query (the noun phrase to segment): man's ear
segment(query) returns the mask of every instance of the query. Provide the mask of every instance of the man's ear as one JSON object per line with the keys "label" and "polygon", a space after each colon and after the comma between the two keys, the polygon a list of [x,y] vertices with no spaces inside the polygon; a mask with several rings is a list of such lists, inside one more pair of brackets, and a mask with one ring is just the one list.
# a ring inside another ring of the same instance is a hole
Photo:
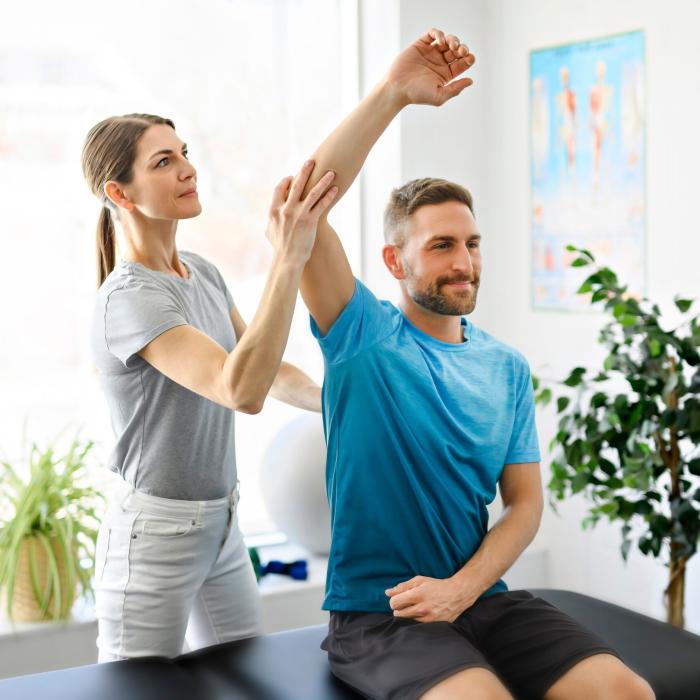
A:
{"label": "man's ear", "polygon": [[383,261],[390,272],[397,280],[402,280],[406,277],[400,254],[400,248],[394,245],[387,244],[383,247],[382,252]]}
{"label": "man's ear", "polygon": [[122,188],[120,184],[115,181],[111,180],[105,183],[104,188],[104,192],[106,196],[113,204],[122,209],[133,212],[134,204],[128,197]]}

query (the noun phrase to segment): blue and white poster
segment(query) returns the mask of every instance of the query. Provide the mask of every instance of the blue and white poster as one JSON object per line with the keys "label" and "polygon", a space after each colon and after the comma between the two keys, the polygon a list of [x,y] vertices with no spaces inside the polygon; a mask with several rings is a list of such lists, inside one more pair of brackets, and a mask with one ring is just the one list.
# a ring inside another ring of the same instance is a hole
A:
{"label": "blue and white poster", "polygon": [[633,296],[642,296],[645,286],[645,147],[644,32],[633,32],[604,38],[533,51],[530,55],[532,238],[532,300],[534,309],[580,309],[588,306],[588,296],[575,294],[590,268],[570,268],[574,254],[564,249],[569,243],[590,250],[598,262],[613,268]]}

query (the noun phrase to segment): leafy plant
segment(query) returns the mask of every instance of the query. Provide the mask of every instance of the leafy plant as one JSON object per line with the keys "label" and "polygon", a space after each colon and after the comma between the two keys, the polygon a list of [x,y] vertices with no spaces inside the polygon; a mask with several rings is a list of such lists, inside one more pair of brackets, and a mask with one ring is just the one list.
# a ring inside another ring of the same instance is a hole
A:
{"label": "leafy plant", "polygon": [[[612,319],[600,330],[599,341],[608,351],[602,367],[594,373],[583,367],[574,367],[562,384],[570,389],[556,400],[558,430],[550,444],[550,451],[555,453],[551,465],[551,506],[571,494],[582,493],[593,503],[582,526],[592,527],[602,518],[622,523],[621,554],[626,561],[634,541],[644,555],[664,558],[669,570],[669,584],[665,591],[668,621],[682,628],[686,564],[696,554],[700,533],[700,385],[700,327],[697,316],[689,314],[694,300],[676,297],[675,304],[684,319],[673,329],[662,327],[660,307],[646,298],[637,301],[619,282],[616,274],[608,267],[596,267],[577,292],[590,295],[592,305],[601,305]],[[579,253],[572,265],[580,268],[596,262],[591,252],[569,245],[567,249]],[[552,389],[533,379],[538,404],[546,405],[553,399]]]}
{"label": "leafy plant", "polygon": [[[57,456],[52,445],[42,450],[34,442],[29,455],[29,479],[25,482],[8,462],[0,461],[0,505],[0,588],[5,590],[7,601],[7,615],[11,617],[22,543],[28,539],[29,569],[33,592],[44,616],[56,619],[67,616],[71,601],[65,601],[66,590],[71,597],[78,583],[85,594],[92,595],[91,582],[95,545],[99,523],[95,508],[102,495],[87,482],[86,457],[95,444],[91,440],[82,445],[76,436],[65,455]],[[42,548],[48,563],[48,575],[43,583],[40,579],[37,562],[37,547]],[[62,590],[60,568],[65,571],[66,587]],[[63,556],[57,558],[56,549]]]}

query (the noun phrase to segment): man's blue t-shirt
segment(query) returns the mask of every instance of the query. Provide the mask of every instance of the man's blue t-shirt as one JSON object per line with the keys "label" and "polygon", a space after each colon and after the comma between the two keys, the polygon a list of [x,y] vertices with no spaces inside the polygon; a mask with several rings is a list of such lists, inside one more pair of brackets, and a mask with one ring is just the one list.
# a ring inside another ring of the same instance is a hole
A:
{"label": "man's blue t-shirt", "polygon": [[[311,326],[325,357],[323,408],[327,450],[326,481],[331,514],[332,538],[323,608],[327,610],[391,612],[385,589],[418,575],[444,579],[454,574],[473,556],[488,531],[487,505],[495,498],[497,482],[505,464],[540,461],[534,414],[534,402],[529,367],[523,356],[462,318],[465,343],[444,343],[417,329],[394,304],[379,300],[358,280],[354,295],[323,338],[312,318]],[[508,589],[500,579],[484,596]]]}

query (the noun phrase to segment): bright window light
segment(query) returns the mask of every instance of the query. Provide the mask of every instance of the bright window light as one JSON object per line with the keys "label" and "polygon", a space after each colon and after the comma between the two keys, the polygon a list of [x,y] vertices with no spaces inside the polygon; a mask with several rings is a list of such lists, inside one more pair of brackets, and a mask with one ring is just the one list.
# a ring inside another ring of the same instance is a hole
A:
{"label": "bright window light", "polygon": [[[357,98],[357,44],[356,3],[345,0],[148,0],[124,0],[116,5],[75,0],[69,3],[26,0],[4,14],[0,27],[0,185],[2,204],[0,247],[4,263],[0,277],[3,323],[0,338],[0,455],[15,460],[21,455],[23,431],[29,440],[44,442],[64,429],[67,437],[78,431],[97,442],[96,453],[104,464],[113,444],[106,404],[92,369],[89,340],[96,281],[94,232],[100,207],[82,178],[79,162],[83,139],[91,126],[107,116],[139,111],[172,118],[198,172],[198,188],[204,211],[201,217],[179,224],[178,248],[200,253],[219,267],[245,320],[250,321],[259,300],[272,252],[264,236],[272,189],[283,176],[294,173]],[[275,529],[263,505],[257,472],[265,446],[284,423],[299,414],[297,410],[269,399],[261,415],[237,415],[237,460],[242,489],[240,520],[245,533],[259,533]],[[323,361],[308,328],[308,314],[298,305],[285,358],[321,382]],[[350,260],[359,270],[359,197],[353,189],[334,213],[334,224],[344,232]]]}

